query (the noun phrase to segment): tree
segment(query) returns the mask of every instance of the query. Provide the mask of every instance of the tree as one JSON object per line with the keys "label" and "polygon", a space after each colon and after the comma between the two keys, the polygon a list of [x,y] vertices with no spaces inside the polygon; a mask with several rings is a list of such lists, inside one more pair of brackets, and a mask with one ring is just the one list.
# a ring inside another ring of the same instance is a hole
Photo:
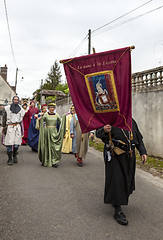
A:
{"label": "tree", "polygon": [[36,100],[38,102],[40,102],[41,95],[40,94],[41,88],[39,89],[37,89]]}
{"label": "tree", "polygon": [[67,83],[63,83],[65,84],[59,84],[57,85],[55,90],[61,91],[65,93],[66,94],[68,94],[64,91],[68,89],[68,87]]}
{"label": "tree", "polygon": [[50,72],[48,74],[48,78],[47,76],[46,81],[43,87],[45,88],[43,89],[50,89],[55,90],[57,85],[61,83],[61,75],[62,77],[59,64],[58,65],[57,61],[55,61],[53,66],[51,68]]}
{"label": "tree", "polygon": [[[60,68],[57,62],[58,61],[55,61],[53,66],[52,66],[50,71],[47,75],[47,79],[46,77],[45,82],[41,87],[41,84],[39,89],[37,89],[37,93],[36,97],[37,101],[41,102],[40,101],[40,93],[41,89],[54,90],[56,90],[64,92],[66,94],[68,94],[69,91],[67,83],[63,83],[62,85],[61,80],[61,75],[62,77],[61,73]],[[51,99],[47,99],[48,101]],[[53,98],[52,100],[54,100]]]}
{"label": "tree", "polygon": [[56,96],[48,96],[50,97],[46,97],[46,104],[53,102],[55,102]]}

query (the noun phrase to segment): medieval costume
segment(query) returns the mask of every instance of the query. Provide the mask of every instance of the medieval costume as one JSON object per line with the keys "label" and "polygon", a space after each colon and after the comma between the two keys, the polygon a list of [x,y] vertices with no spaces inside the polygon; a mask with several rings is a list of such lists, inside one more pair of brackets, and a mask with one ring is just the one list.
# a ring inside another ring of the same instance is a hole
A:
{"label": "medieval costume", "polygon": [[70,111],[66,116],[66,131],[63,141],[62,152],[64,153],[68,153],[72,152],[72,138],[70,136],[70,124],[72,117],[72,111],[74,108],[75,107],[71,107]]}
{"label": "medieval costume", "polygon": [[23,118],[23,122],[24,132],[24,136],[22,138],[22,145],[27,145],[28,131],[30,123],[29,112],[27,108],[27,103],[24,103],[22,106],[25,111],[25,114]]}
{"label": "medieval costume", "polygon": [[38,124],[39,124],[38,120],[43,114],[47,112],[47,105],[45,104],[41,106],[41,113],[37,114],[33,114],[30,124],[28,132],[28,138],[27,142],[29,146],[30,146],[32,150],[38,152],[38,148],[39,134],[39,128]]}
{"label": "medieval costume", "polygon": [[33,116],[33,114],[38,114],[39,112],[38,108],[36,107],[35,106],[35,102],[33,101],[31,101],[30,105],[31,105],[28,111],[29,111],[29,116],[30,122]]}
{"label": "medieval costume", "polygon": [[30,124],[28,132],[28,136],[27,143],[31,148],[32,150],[37,152],[38,150],[38,145],[39,135],[39,131],[40,130],[36,129],[36,119],[34,114],[33,114]]}
{"label": "medieval costume", "polygon": [[73,135],[74,137],[72,139],[72,148],[73,152],[75,155],[77,159],[77,165],[81,167],[83,166],[83,157],[84,159],[88,150],[88,147],[89,133],[82,134],[80,126],[76,112],[71,119],[70,128],[70,133],[71,137]]}
{"label": "medieval costume", "polygon": [[109,142],[109,133],[105,132],[103,127],[96,130],[96,136],[101,139],[105,143],[104,150],[105,172],[105,186],[104,199],[104,203],[108,204],[112,204],[115,208],[115,213],[114,217],[120,224],[127,225],[128,223],[125,216],[121,210],[121,205],[128,205],[128,200],[129,196],[135,189],[135,170],[136,164],[135,147],[137,148],[141,156],[146,155],[146,150],[143,142],[143,138],[141,134],[135,121],[132,119],[132,126],[133,140],[131,140],[131,132],[118,128],[111,126],[111,134],[112,142]]}
{"label": "medieval costume", "polygon": [[[54,108],[55,104],[52,103],[48,105],[49,111],[49,112],[43,115],[39,121],[39,131],[40,131],[39,135],[39,139],[38,152],[39,158],[43,166],[48,167],[53,167],[51,166],[57,167],[59,162],[61,158],[61,153],[63,138],[65,134],[66,121],[66,117],[65,114],[61,120],[61,118],[58,113],[54,112]],[[53,111],[50,110],[53,109]]]}
{"label": "medieval costume", "polygon": [[8,160],[8,165],[12,165],[18,161],[17,158],[17,153],[19,146],[19,144],[20,146],[22,141],[21,128],[21,123],[23,119],[25,112],[25,110],[18,104],[19,100],[18,96],[14,96],[16,97],[13,97],[13,103],[10,105],[5,107],[3,113],[3,123],[2,121],[3,132],[5,136],[4,139],[4,144],[7,148]]}

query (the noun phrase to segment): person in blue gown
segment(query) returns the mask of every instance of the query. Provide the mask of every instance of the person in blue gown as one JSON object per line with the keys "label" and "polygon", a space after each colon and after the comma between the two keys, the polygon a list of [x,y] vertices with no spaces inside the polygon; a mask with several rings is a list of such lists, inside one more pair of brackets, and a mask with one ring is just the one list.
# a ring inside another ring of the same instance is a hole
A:
{"label": "person in blue gown", "polygon": [[47,105],[42,105],[41,108],[41,113],[37,114],[33,114],[29,128],[28,132],[28,136],[27,143],[31,148],[33,152],[34,151],[38,152],[38,147],[39,135],[39,131],[40,130],[36,129],[36,122],[37,118],[39,118],[44,115],[47,111]]}

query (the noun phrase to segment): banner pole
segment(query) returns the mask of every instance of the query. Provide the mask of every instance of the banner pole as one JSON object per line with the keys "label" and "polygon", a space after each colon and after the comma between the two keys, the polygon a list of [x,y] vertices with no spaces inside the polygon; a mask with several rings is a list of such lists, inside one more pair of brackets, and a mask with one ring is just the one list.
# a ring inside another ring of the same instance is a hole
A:
{"label": "banner pole", "polygon": [[130,50],[136,49],[135,48],[135,46],[133,44],[131,47],[130,45]]}
{"label": "banner pole", "polygon": [[89,29],[88,34],[88,54],[91,54],[91,29]]}

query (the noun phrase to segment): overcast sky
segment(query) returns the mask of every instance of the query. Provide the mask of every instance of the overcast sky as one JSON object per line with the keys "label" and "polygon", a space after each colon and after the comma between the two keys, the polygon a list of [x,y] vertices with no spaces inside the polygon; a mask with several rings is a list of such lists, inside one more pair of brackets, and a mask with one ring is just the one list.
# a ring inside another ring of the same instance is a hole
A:
{"label": "overcast sky", "polygon": [[[87,54],[88,52],[88,40],[86,39],[76,53],[74,51],[86,36],[90,28],[93,31],[147,2],[148,0],[89,0],[84,0],[80,1],[76,0],[34,0],[6,0],[7,10],[11,36],[16,64],[14,62],[10,44],[7,22],[5,12],[4,0],[0,0],[0,66],[2,67],[7,63],[8,71],[8,82],[13,86],[15,82],[16,68],[18,66],[18,79],[17,92],[20,97],[29,97],[40,85],[41,79],[45,79],[54,61]],[[133,20],[129,21],[134,18],[149,11],[153,10],[163,5],[163,0],[154,0],[149,3],[115,22],[106,26],[106,27],[92,33],[92,47],[95,47],[96,52],[101,52],[134,45],[136,49],[132,51],[132,73],[156,67],[163,66],[163,32],[162,28],[163,22],[163,8]],[[61,63],[62,79],[64,81],[66,80]],[[120,24],[127,21],[128,23]]]}

